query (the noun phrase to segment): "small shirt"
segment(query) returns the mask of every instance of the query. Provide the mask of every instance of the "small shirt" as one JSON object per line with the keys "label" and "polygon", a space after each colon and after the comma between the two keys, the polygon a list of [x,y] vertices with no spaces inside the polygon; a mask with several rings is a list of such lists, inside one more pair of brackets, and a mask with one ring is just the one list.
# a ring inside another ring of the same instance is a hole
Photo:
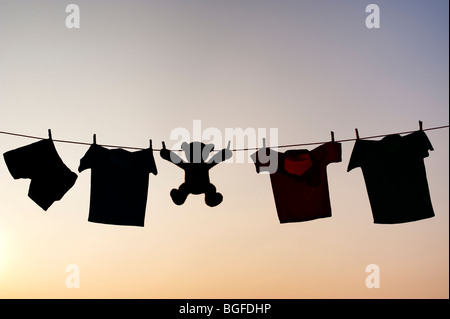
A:
{"label": "small shirt", "polygon": [[374,223],[381,224],[390,224],[410,222],[433,217],[434,213],[431,201],[424,162],[424,158],[429,156],[428,150],[434,150],[424,131],[417,131],[403,137],[397,134],[387,136],[378,141],[364,140],[358,139],[355,143],[349,163],[347,172],[357,167],[361,167],[367,190],[372,211]]}
{"label": "small shirt", "polygon": [[4,159],[9,171],[14,179],[27,178],[31,179],[28,196],[45,211],[56,201],[61,199],[74,184],[77,179],[77,175],[68,168],[63,162],[59,156],[51,139],[45,139],[11,151],[4,153]]}
{"label": "small shirt", "polygon": [[86,169],[91,169],[91,183],[90,204],[88,221],[98,223],[135,226],[144,226],[144,223],[150,172],[157,176],[157,170],[153,155],[153,151],[151,148],[134,152],[130,152],[123,149],[108,149],[96,144],[92,144],[86,154],[80,161],[79,173]]}
{"label": "small shirt", "polygon": [[[312,150],[290,150],[282,153],[267,149],[261,149],[251,156],[255,164],[257,172],[266,171],[270,172],[270,178],[277,211],[280,223],[300,222],[322,218],[331,217],[331,209],[327,173],[326,169],[328,164],[334,162],[341,162],[341,144],[336,142],[328,142]],[[270,161],[275,159],[279,162],[276,168]]]}

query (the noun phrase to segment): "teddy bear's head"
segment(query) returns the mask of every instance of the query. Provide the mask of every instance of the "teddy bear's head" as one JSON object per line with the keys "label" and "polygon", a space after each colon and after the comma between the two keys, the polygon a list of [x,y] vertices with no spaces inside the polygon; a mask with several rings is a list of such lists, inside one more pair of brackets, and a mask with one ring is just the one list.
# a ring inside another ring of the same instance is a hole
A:
{"label": "teddy bear's head", "polygon": [[201,142],[192,142],[189,144],[185,142],[183,142],[181,146],[181,149],[185,152],[186,156],[186,159],[191,163],[204,163],[208,158],[210,154],[214,149],[214,144],[205,144]]}

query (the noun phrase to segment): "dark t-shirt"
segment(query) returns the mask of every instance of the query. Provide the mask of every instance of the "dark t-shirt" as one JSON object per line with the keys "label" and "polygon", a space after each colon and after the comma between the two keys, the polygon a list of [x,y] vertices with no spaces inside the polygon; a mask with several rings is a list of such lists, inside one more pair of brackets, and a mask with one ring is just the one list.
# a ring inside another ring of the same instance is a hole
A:
{"label": "dark t-shirt", "polygon": [[434,216],[427,180],[425,167],[423,158],[429,155],[428,151],[433,149],[429,139],[423,131],[418,131],[405,136],[389,135],[379,141],[357,140],[354,146],[347,170],[349,171],[357,167],[361,167],[363,174],[368,194],[373,215],[374,223],[385,224],[391,224],[409,222],[429,218]]}
{"label": "dark t-shirt", "polygon": [[96,144],[92,144],[85,155],[80,161],[79,172],[91,168],[91,188],[89,216],[88,220],[92,222],[108,224],[138,226],[144,226],[144,223],[150,172],[157,176],[157,170],[153,155],[153,150],[149,148],[141,151],[131,152],[121,149],[108,149]]}
{"label": "dark t-shirt", "polygon": [[[311,151],[305,150],[291,150],[281,153],[271,150],[274,154],[266,154],[266,149],[261,149],[252,155],[258,173],[265,170],[270,172],[270,178],[277,211],[280,223],[298,222],[311,220],[321,218],[331,217],[331,209],[326,168],[329,163],[336,162],[341,162],[341,143],[330,142],[322,145]],[[261,163],[260,158],[273,158],[275,155],[279,163],[275,172],[269,163]]]}
{"label": "dark t-shirt", "polygon": [[77,175],[68,168],[63,162],[59,156],[52,140],[45,139],[17,149],[4,153],[4,160],[12,176],[16,179],[23,178],[27,178],[31,179],[28,196],[45,211],[56,201],[61,199],[65,194],[75,183]]}

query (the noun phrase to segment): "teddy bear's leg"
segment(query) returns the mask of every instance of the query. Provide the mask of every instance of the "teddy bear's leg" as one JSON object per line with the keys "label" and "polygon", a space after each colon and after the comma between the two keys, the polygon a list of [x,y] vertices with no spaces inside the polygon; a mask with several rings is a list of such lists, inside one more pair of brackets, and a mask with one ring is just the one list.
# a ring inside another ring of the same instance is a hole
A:
{"label": "teddy bear's leg", "polygon": [[189,193],[185,184],[181,184],[183,185],[180,185],[179,189],[172,189],[170,193],[170,195],[174,203],[178,205],[182,205],[185,201]]}
{"label": "teddy bear's leg", "polygon": [[211,183],[208,187],[206,192],[205,193],[205,202],[208,206],[213,207],[217,206],[218,205],[223,201],[223,197],[221,193],[216,192],[216,187],[212,184]]}

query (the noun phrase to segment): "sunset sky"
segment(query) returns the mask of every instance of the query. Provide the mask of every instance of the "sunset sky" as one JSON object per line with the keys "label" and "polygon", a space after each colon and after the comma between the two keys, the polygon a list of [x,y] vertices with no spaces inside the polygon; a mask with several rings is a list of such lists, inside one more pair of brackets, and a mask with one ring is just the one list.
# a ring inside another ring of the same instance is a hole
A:
{"label": "sunset sky", "polygon": [[[170,138],[177,127],[192,132],[195,121],[199,120],[203,129],[211,128],[224,135],[214,141],[218,149],[226,146],[225,129],[277,130],[277,140],[267,139],[268,146],[328,141],[333,130],[337,139],[355,138],[355,127],[362,137],[416,130],[420,119],[426,128],[449,124],[449,3],[445,0],[362,1],[358,0],[246,0],[72,1],[80,7],[80,29],[68,29],[65,23],[67,2],[0,0],[0,131],[47,137],[47,130],[52,129],[53,138],[91,143],[94,132],[98,143],[147,148],[150,138],[157,149],[163,140],[171,148],[179,141]],[[159,175],[150,175],[145,227],[116,226],[88,222],[91,170],[78,173],[79,162],[90,146],[54,143],[63,162],[79,176],[76,185],[45,212],[28,197],[29,179],[14,180],[1,157],[0,164],[0,298],[449,298],[449,128],[426,132],[434,148],[425,162],[435,218],[397,225],[375,225],[361,169],[346,171],[354,142],[342,143],[342,163],[332,163],[327,167],[333,217],[300,223],[279,224],[269,176],[257,173],[248,157],[254,152],[244,152],[244,163],[221,163],[211,171],[211,179],[225,200],[216,208],[207,207],[202,196],[190,195],[183,206],[173,204],[169,192],[183,183],[183,171],[154,154]],[[0,154],[29,144],[37,140],[0,134]],[[367,29],[365,7],[372,2],[380,7],[380,29]],[[380,288],[366,288],[366,268],[371,263],[380,268]],[[80,288],[66,288],[67,266],[74,263],[80,270]]]}

